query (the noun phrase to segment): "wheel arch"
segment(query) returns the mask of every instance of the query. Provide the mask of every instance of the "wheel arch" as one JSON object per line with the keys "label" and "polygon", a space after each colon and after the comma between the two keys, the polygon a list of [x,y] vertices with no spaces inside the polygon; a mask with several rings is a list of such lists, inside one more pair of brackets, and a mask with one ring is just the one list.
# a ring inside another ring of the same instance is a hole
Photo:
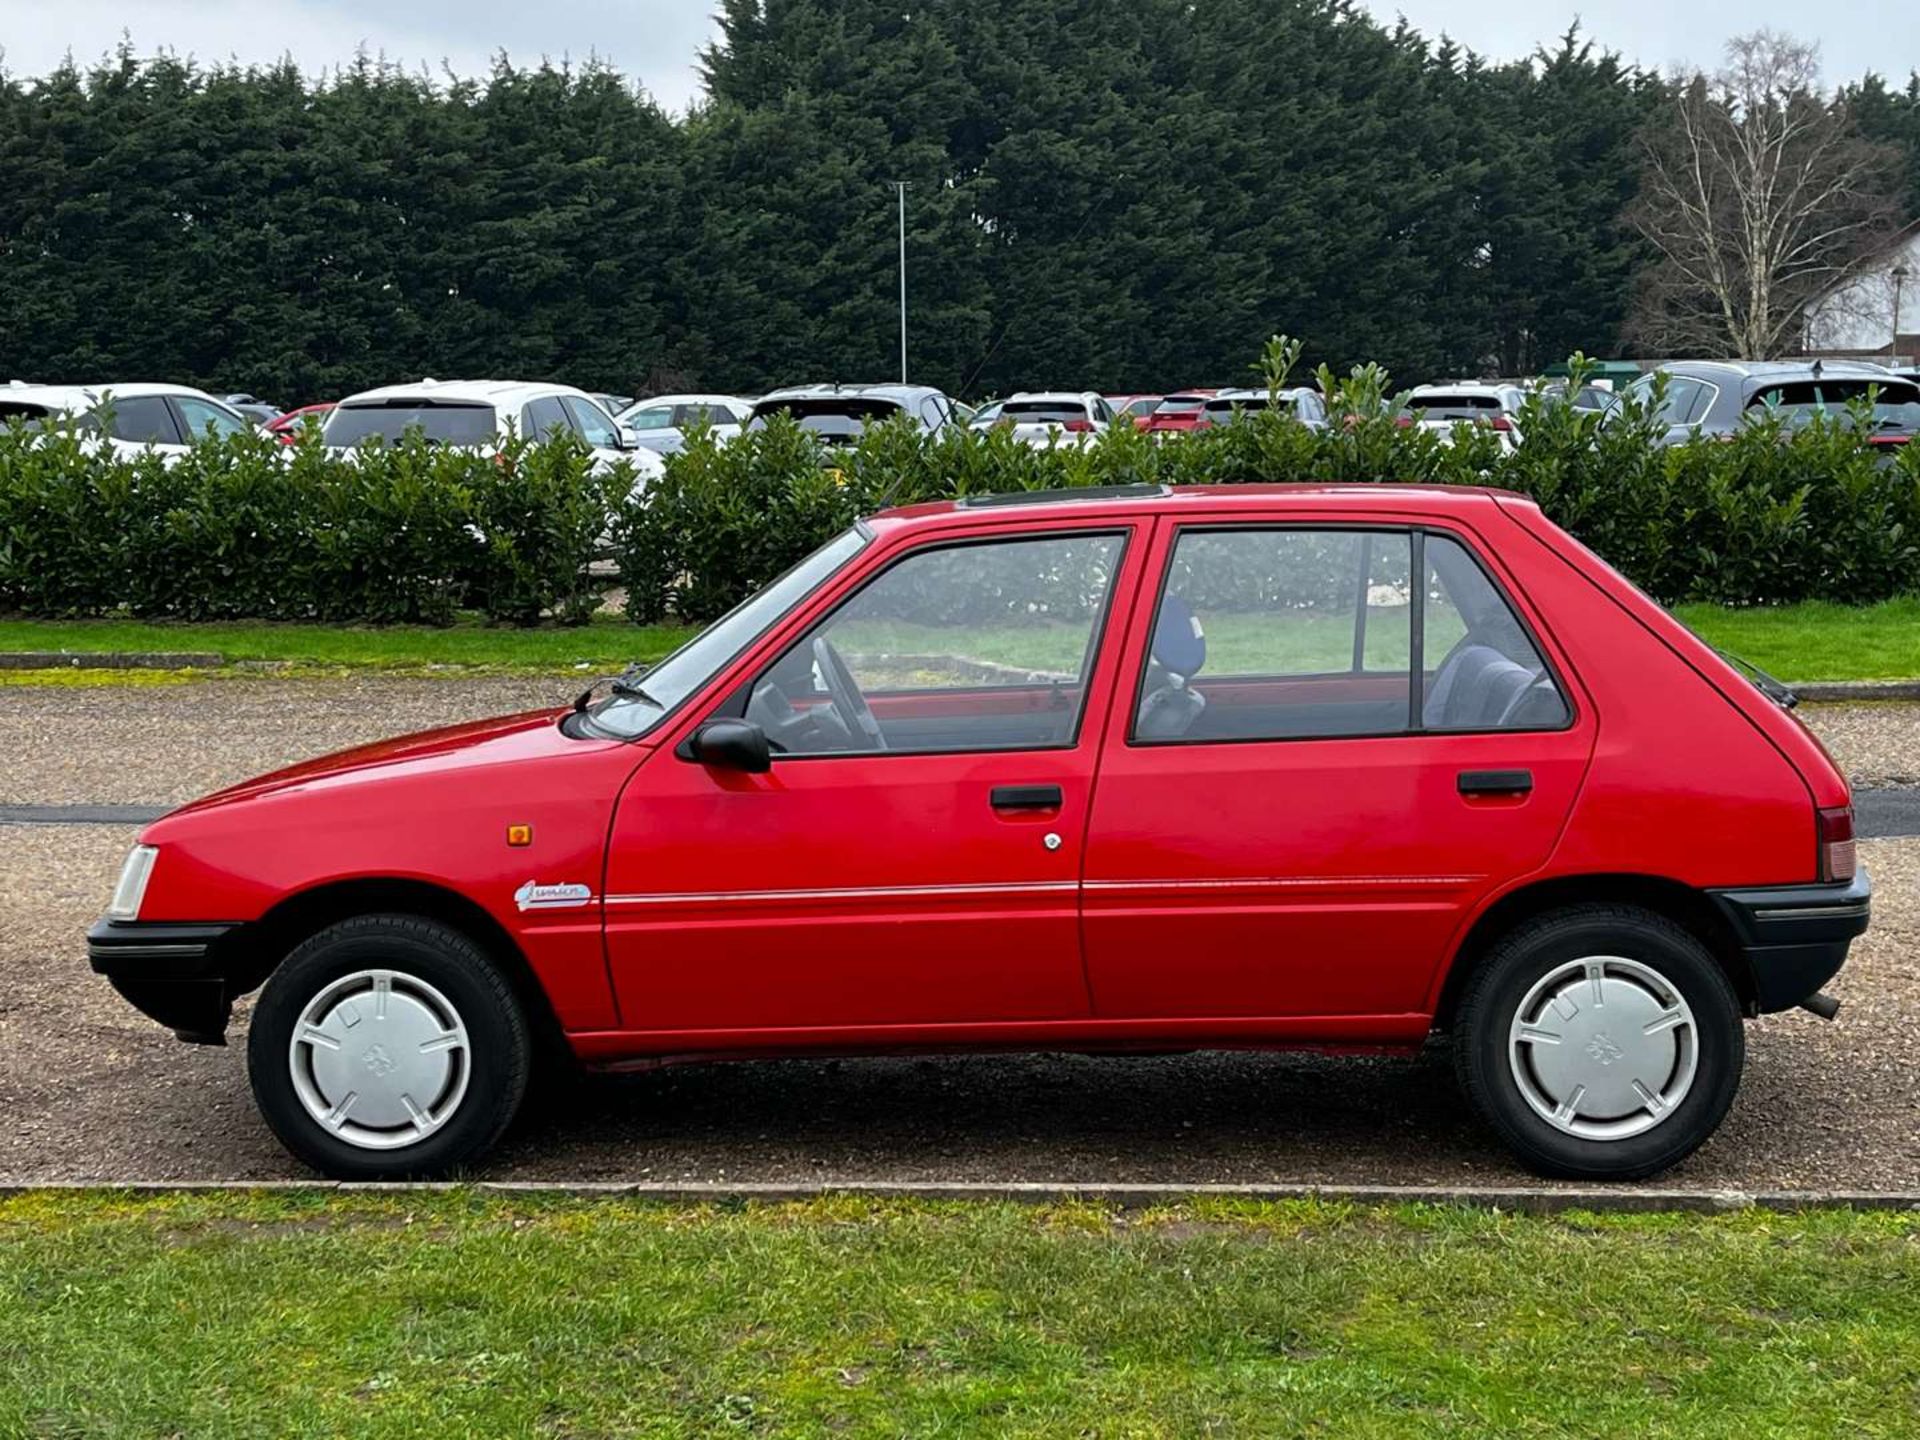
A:
{"label": "wheel arch", "polygon": [[1505,894],[1478,916],[1455,951],[1441,987],[1433,1018],[1434,1029],[1448,1028],[1471,975],[1500,938],[1538,916],[1575,905],[1595,903],[1633,905],[1679,924],[1709,949],[1732,985],[1745,1014],[1758,1014],[1758,987],[1740,942],[1710,898],[1697,889],[1666,877],[1629,873],[1600,873],[1557,877],[1532,882]]}
{"label": "wheel arch", "polygon": [[431,918],[459,931],[486,950],[507,977],[537,1037],[559,1040],[561,1030],[549,999],[517,942],[499,921],[471,899],[445,887],[427,881],[395,877],[364,877],[326,883],[285,897],[245,928],[243,945],[236,947],[228,987],[234,997],[260,988],[295,947],[330,924],[359,915],[393,913]]}

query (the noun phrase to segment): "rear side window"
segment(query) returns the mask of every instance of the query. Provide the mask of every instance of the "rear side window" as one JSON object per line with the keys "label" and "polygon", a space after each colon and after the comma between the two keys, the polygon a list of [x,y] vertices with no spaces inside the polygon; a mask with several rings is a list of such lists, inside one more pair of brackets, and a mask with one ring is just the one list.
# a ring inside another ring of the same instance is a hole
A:
{"label": "rear side window", "polygon": [[1398,530],[1266,529],[1185,531],[1176,542],[1157,609],[1132,729],[1136,743],[1189,743],[1395,735],[1422,731],[1551,730],[1565,726],[1571,714],[1553,677],[1503,595],[1463,545],[1443,535]]}
{"label": "rear side window", "polygon": [[397,444],[409,429],[417,429],[429,442],[451,445],[485,445],[494,441],[498,428],[494,407],[486,404],[403,400],[387,402],[378,401],[335,407],[324,424],[324,439],[329,446],[352,446],[372,439]]}
{"label": "rear side window", "polygon": [[1160,600],[1131,733],[1143,743],[1264,740],[1397,733],[1407,730],[1411,711],[1411,535],[1404,530],[1270,529],[1185,531],[1176,542]]}
{"label": "rear side window", "polygon": [[135,443],[179,444],[181,438],[172,413],[163,397],[155,396],[119,398],[109,397],[102,407],[103,412],[109,412],[108,429],[113,438]]}

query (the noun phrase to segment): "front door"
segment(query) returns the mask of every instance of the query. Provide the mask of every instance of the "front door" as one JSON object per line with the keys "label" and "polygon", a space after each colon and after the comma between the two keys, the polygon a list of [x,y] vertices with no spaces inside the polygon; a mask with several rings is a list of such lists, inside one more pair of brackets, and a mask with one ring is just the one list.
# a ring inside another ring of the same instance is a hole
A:
{"label": "front door", "polygon": [[702,1032],[708,1049],[732,1031],[749,1047],[774,1030],[828,1044],[838,1030],[1084,1018],[1089,1008],[1078,931],[1078,879],[1099,741],[1086,717],[1104,718],[1116,663],[1098,661],[1105,621],[1125,583],[1128,526],[1093,531],[1029,530],[919,548],[892,561],[750,677],[717,711],[759,724],[775,749],[771,771],[756,775],[698,764],[683,745],[654,754],[631,781],[616,816],[605,883],[608,949],[624,1026],[634,1032]]}
{"label": "front door", "polygon": [[[1272,526],[1168,528],[1155,563],[1162,592],[1137,629],[1101,772],[1085,871],[1085,937],[1094,1010],[1100,1017],[1400,1017],[1376,1028],[1379,1038],[1410,1028],[1458,925],[1488,892],[1547,860],[1585,772],[1595,729],[1465,536],[1406,528]],[[1328,1026],[1328,1035],[1364,1038],[1373,1031],[1352,1023]]]}

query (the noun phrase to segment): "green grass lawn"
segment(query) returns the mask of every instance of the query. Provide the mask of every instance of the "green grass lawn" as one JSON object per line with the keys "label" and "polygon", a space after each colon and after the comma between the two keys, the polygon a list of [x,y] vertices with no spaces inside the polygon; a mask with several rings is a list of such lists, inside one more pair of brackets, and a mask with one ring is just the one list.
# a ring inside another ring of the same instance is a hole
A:
{"label": "green grass lawn", "polygon": [[1892,1436],[1913,1434],[1920,1374],[1920,1215],[1849,1214],[1528,1218],[1471,1211],[1214,1201],[1158,1213],[834,1198],[794,1205],[680,1208],[631,1200],[443,1194],[118,1197],[41,1191],[0,1201],[0,1432],[11,1435],[1124,1436],[1252,1435]]}
{"label": "green grass lawn", "polygon": [[[317,668],[370,666],[409,669],[454,665],[557,673],[583,665],[597,673],[637,661],[657,661],[693,632],[678,626],[637,627],[607,615],[582,628],[494,628],[470,620],[445,629],[421,627],[346,627],[270,623],[162,624],[115,621],[0,621],[0,650],[75,651],[213,651],[233,660],[276,661]],[[1732,651],[1789,681],[1920,678],[1920,597],[1857,608],[1815,603],[1769,609],[1732,610],[1706,605],[1684,605],[1675,613],[1711,643]],[[1218,616],[1209,623],[1210,668],[1222,674],[1272,661],[1287,670],[1311,660],[1344,669],[1352,621],[1304,622],[1279,639],[1246,617]],[[995,633],[984,630],[968,640],[975,657],[1043,669],[1075,670],[1083,631],[1064,626]],[[863,639],[892,653],[925,653],[953,643],[933,627],[861,624]],[[1404,639],[1396,656],[1386,642],[1394,611],[1379,610],[1380,625],[1369,628],[1369,661],[1376,665],[1404,664]]]}

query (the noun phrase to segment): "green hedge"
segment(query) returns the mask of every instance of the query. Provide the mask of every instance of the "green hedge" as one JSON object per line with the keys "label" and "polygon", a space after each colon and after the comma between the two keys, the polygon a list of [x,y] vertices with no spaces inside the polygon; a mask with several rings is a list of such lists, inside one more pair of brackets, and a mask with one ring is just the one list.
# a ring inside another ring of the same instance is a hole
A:
{"label": "green hedge", "polygon": [[[634,621],[712,619],[861,515],[888,504],[997,491],[1136,482],[1371,481],[1492,484],[1522,491],[1659,599],[1749,605],[1823,599],[1858,605],[1920,590],[1920,446],[1880,455],[1864,439],[1864,415],[1792,429],[1777,421],[1746,427],[1738,437],[1660,449],[1651,407],[1627,407],[1610,422],[1537,398],[1519,421],[1524,443],[1504,454],[1489,431],[1460,428],[1452,438],[1399,427],[1384,372],[1363,366],[1344,378],[1320,372],[1331,423],[1316,431],[1270,411],[1163,445],[1118,426],[1086,445],[1034,450],[1001,431],[925,437],[904,423],[874,428],[856,446],[832,452],[784,421],[725,444],[698,432],[642,496],[625,473],[594,475],[588,452],[571,440],[509,444],[498,458],[411,442],[339,457],[308,438],[289,451],[256,434],[202,443],[172,466],[151,455],[121,461],[86,439],[13,429],[0,435],[0,610],[32,615],[445,622],[464,607],[504,622],[582,621],[600,601],[587,565],[610,536]],[[1286,380],[1299,347],[1277,338],[1258,367],[1270,384]]]}
{"label": "green hedge", "polygon": [[506,443],[497,456],[436,447],[416,437],[394,447],[369,447],[344,458],[308,437],[291,449],[258,432],[202,441],[174,458],[150,451],[125,460],[91,437],[69,432],[49,435],[16,426],[0,434],[0,610],[50,618],[114,614],[192,620],[249,618],[446,623],[463,607],[503,622],[584,621],[600,601],[587,569],[633,479],[625,470],[595,475],[590,451],[573,439]]}

